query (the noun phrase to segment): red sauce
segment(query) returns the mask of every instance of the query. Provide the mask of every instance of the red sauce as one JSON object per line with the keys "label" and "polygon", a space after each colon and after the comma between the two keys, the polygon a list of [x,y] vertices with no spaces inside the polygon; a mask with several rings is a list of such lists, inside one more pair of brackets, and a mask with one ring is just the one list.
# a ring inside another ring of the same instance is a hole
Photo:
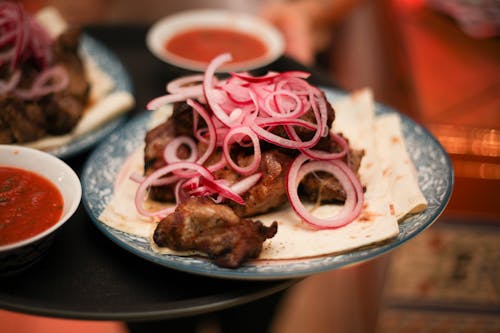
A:
{"label": "red sauce", "polygon": [[61,194],[54,184],[45,178],[35,173],[22,169],[11,167],[0,167],[0,245],[5,245],[29,238],[49,228],[57,222],[62,215],[63,207],[63,199]]}
{"label": "red sauce", "polygon": [[223,28],[197,28],[180,32],[165,43],[165,49],[169,52],[176,55],[190,60],[202,62],[208,62],[218,55],[225,52],[230,52],[233,58],[232,63],[256,59],[264,55],[267,51],[267,47],[260,39],[245,33]]}

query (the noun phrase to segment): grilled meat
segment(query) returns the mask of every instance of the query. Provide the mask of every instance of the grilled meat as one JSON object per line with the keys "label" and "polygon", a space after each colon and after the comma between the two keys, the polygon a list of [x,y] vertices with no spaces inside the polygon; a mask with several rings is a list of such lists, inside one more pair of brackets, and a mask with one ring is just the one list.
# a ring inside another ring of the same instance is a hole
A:
{"label": "grilled meat", "polygon": [[53,46],[54,57],[56,63],[64,66],[68,73],[69,77],[69,84],[65,92],[81,103],[85,104],[87,101],[90,89],[89,83],[85,76],[85,70],[84,65],[78,53],[81,31],[76,28],[71,28],[63,32],[56,41]]}
{"label": "grilled meat", "polygon": [[246,260],[258,257],[262,249],[262,245],[265,240],[274,236],[278,230],[276,221],[269,227],[264,226],[260,221],[254,221],[247,219],[242,219],[228,206],[214,203],[209,197],[192,197],[183,203],[179,204],[174,212],[159,222],[154,232],[153,239],[158,246],[167,247],[177,251],[193,250],[207,254],[217,265],[230,268],[238,267]]}
{"label": "grilled meat", "polygon": [[[277,231],[276,221],[268,228],[259,221],[251,221],[249,217],[268,212],[281,206],[287,202],[286,178],[290,165],[299,152],[274,146],[265,142],[261,142],[261,159],[258,171],[262,174],[260,180],[241,196],[246,204],[242,205],[232,201],[222,204],[217,204],[209,197],[192,197],[177,206],[176,211],[160,221],[155,230],[153,240],[159,247],[168,247],[174,250],[194,250],[207,254],[215,264],[225,267],[238,267],[246,260],[257,257],[262,249],[262,244],[265,240],[274,236]],[[145,174],[147,175],[165,165],[163,154],[165,146],[176,136],[185,135],[193,137],[193,111],[186,103],[175,103],[172,117],[148,132],[145,141]],[[336,179],[332,175],[319,173],[315,175],[307,175],[303,181],[301,187],[307,199],[324,201],[345,200],[345,193]],[[234,145],[231,154],[234,161],[243,167],[251,163],[253,156],[253,149]],[[173,187],[168,185],[150,188],[150,199],[162,201],[174,201]],[[239,180],[243,177],[227,166],[214,172],[216,179],[225,179],[231,184]],[[339,148],[333,139],[327,135],[313,148],[335,153]],[[356,172],[360,163],[362,152],[350,151],[348,165]],[[216,150],[204,165],[211,165],[221,159],[221,150]],[[302,140],[310,140],[313,132],[303,128],[296,131]],[[332,124],[335,115],[333,110],[328,103],[328,127]],[[280,125],[274,129],[275,134],[286,136],[284,129]],[[311,111],[303,116],[303,120],[314,121]],[[201,155],[206,148],[202,142],[198,142],[198,150]],[[177,153],[183,157],[186,152],[181,149]]]}
{"label": "grilled meat", "polygon": [[[81,118],[88,99],[90,86],[85,74],[83,63],[78,53],[80,30],[73,29],[62,33],[53,45],[54,64],[62,65],[66,70],[69,76],[69,84],[67,88],[61,91],[44,96],[38,100],[22,100],[12,95],[0,96],[0,143],[18,143],[27,142],[39,139],[49,134],[56,135],[67,133],[73,129]],[[39,70],[34,62],[28,59],[22,65],[23,74],[19,86],[25,89],[29,88]]]}
{"label": "grilled meat", "polygon": [[31,102],[27,102],[17,99],[8,97],[4,98],[0,98],[0,124],[3,128],[4,135],[0,143],[26,142],[35,140],[47,134],[45,129],[46,121],[42,108],[37,103]]}
{"label": "grilled meat", "polygon": [[[145,139],[144,160],[144,173],[146,176],[158,169],[166,165],[163,156],[163,151],[165,147],[175,136],[173,120],[171,118],[147,132]],[[154,186],[150,188],[149,195],[151,199],[163,202],[173,201],[175,197],[172,186]]]}
{"label": "grilled meat", "polygon": [[[158,169],[166,165],[163,156],[163,151],[166,145],[174,138],[178,136],[185,135],[192,136],[193,127],[192,112],[191,107],[185,103],[175,103],[172,116],[162,123],[147,132],[145,139],[144,158],[144,173],[146,176]],[[150,188],[150,198],[157,201],[166,202],[174,200],[173,186],[165,186],[155,186]],[[178,156],[183,159],[189,155],[189,150],[181,145],[178,151]]]}
{"label": "grilled meat", "polygon": [[[262,176],[258,183],[243,195],[245,205],[240,205],[234,202],[228,203],[240,217],[248,217],[264,213],[281,206],[287,202],[286,185],[286,177],[289,166],[292,161],[292,157],[278,150],[269,150],[262,153],[260,166],[258,172],[262,172]],[[252,156],[239,157],[239,164],[244,165],[250,163],[244,160],[252,160]]]}
{"label": "grilled meat", "polygon": [[[238,216],[249,217],[267,212],[280,206],[287,202],[285,178],[290,164],[299,151],[276,147],[263,142],[261,143],[262,155],[261,163],[258,172],[262,172],[262,179],[243,195],[245,205],[240,205],[234,202],[228,203]],[[163,159],[163,148],[175,137],[181,135],[192,136],[193,126],[193,113],[191,107],[185,103],[175,103],[172,116],[166,121],[147,133],[145,141],[145,174],[148,175],[166,164]],[[307,200],[315,201],[319,199],[322,202],[345,201],[345,193],[336,178],[327,173],[318,173],[314,175],[307,175],[301,183],[301,188]],[[173,186],[164,186],[152,187],[150,191],[150,198],[159,201],[174,201]],[[239,147],[231,152],[239,165],[244,166],[250,163],[253,157],[251,150]],[[232,183],[237,181],[242,177],[227,166],[215,173],[216,178],[225,179]],[[315,148],[330,152],[336,152],[340,147],[328,136],[322,138]],[[357,172],[363,153],[359,151],[349,151],[348,165],[353,171]],[[328,104],[328,124],[330,127],[335,117],[334,111],[330,104]],[[311,130],[303,129],[298,133],[304,141],[311,138]],[[220,152],[216,151],[205,165],[215,163],[220,157]],[[276,127],[275,134],[286,135],[282,127]],[[301,119],[312,121],[312,113],[306,113]],[[189,152],[181,147],[178,153],[181,157]],[[205,150],[204,146],[202,142],[198,143],[200,154]]]}

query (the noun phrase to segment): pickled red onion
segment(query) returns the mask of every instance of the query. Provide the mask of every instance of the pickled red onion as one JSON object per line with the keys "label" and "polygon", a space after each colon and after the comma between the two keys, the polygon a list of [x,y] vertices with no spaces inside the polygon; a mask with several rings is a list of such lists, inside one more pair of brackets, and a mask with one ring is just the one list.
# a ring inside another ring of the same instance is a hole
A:
{"label": "pickled red onion", "polygon": [[[195,141],[191,137],[183,136],[175,138],[170,142],[165,147],[163,156],[165,161],[169,164],[182,161],[187,162],[193,162],[197,159],[198,151]],[[188,158],[184,159],[180,159],[177,154],[178,150],[182,145],[189,147],[191,153]]]}
{"label": "pickled red onion", "polygon": [[202,164],[207,160],[216,148],[216,132],[215,125],[212,120],[208,111],[204,109],[201,105],[194,101],[195,100],[188,99],[187,104],[193,108],[193,111],[200,115],[205,121],[208,129],[209,138],[208,142],[208,146],[202,156],[198,158],[197,163]]}
{"label": "pickled red onion", "polygon": [[[231,54],[222,54],[214,59],[209,65],[204,75],[195,75],[178,79],[166,86],[168,94],[152,100],[148,105],[148,109],[161,107],[165,103],[184,99],[193,110],[193,137],[207,145],[204,154],[196,159],[192,155],[189,160],[196,160],[191,167],[180,167],[177,159],[170,157],[179,143],[173,143],[168,153],[165,149],[167,166],[160,169],[144,179],[140,186],[141,195],[145,194],[145,188],[161,183],[162,177],[169,173],[174,173],[169,178],[183,183],[181,187],[186,195],[212,196],[216,203],[228,199],[244,205],[242,195],[261,180],[262,174],[257,172],[261,161],[260,140],[264,140],[277,146],[300,151],[299,155],[292,163],[287,175],[286,186],[290,204],[295,212],[306,222],[319,229],[340,227],[354,220],[361,213],[363,202],[363,189],[357,177],[341,159],[347,155],[349,148],[347,141],[341,136],[330,132],[327,123],[328,111],[326,98],[319,89],[308,84],[305,80],[310,73],[299,71],[291,71],[282,73],[270,72],[263,76],[256,77],[246,73],[231,73],[227,80],[217,80],[215,73],[218,67],[231,59]],[[340,212],[328,218],[319,218],[310,213],[301,202],[298,193],[298,185],[306,174],[320,171],[326,172],[338,179],[346,194],[346,200]],[[245,166],[238,165],[231,156],[231,147],[235,142],[246,147],[253,147],[254,151],[252,162]],[[216,179],[212,173],[226,166],[245,177],[234,184],[229,184],[223,179]],[[321,138],[328,135],[340,148],[339,152],[331,152],[313,149]],[[207,167],[202,166],[218,147],[222,150],[222,156],[219,161]],[[297,126],[307,130],[312,134],[308,140],[303,141],[297,133]],[[282,126],[287,136],[281,136],[272,131],[278,126]],[[306,112],[311,112],[314,120],[308,121],[301,118]],[[200,127],[199,116],[204,119],[206,127]],[[207,103],[207,107],[197,102]],[[158,212],[150,213],[156,217]],[[180,190],[177,183],[176,193]],[[191,141],[188,146],[194,147]]]}
{"label": "pickled red onion", "polygon": [[[237,127],[231,129],[226,136],[223,145],[223,152],[226,160],[229,166],[234,170],[240,174],[246,176],[250,175],[256,172],[260,164],[261,156],[260,144],[259,140],[257,136],[249,127],[245,126]],[[242,167],[236,164],[232,159],[230,152],[231,148],[230,146],[232,142],[236,141],[236,137],[241,135],[249,137],[252,142],[252,144],[254,151],[252,162],[248,166]]]}
{"label": "pickled red onion", "polygon": [[225,198],[227,198],[236,202],[242,205],[245,203],[241,196],[233,191],[220,180],[216,180],[210,179],[204,177],[200,177],[200,184],[207,187],[207,188],[221,196]]}
{"label": "pickled red onion", "polygon": [[188,169],[193,170],[205,177],[209,178],[213,178],[212,173],[204,167],[198,164],[190,162],[177,162],[160,168],[144,178],[144,180],[140,183],[135,195],[135,205],[138,211],[141,215],[153,217],[164,217],[174,211],[175,207],[170,207],[152,212],[147,210],[142,206],[147,196],[147,190],[158,180],[169,173],[173,173],[176,171]]}
{"label": "pickled red onion", "polygon": [[206,70],[203,82],[203,89],[204,95],[213,113],[218,120],[223,124],[228,127],[232,127],[231,121],[228,114],[222,109],[217,101],[220,95],[218,96],[215,89],[213,85],[213,79],[216,69],[226,62],[233,60],[229,53],[225,53],[218,56],[210,62]]}
{"label": "pickled red onion", "polygon": [[[287,192],[292,209],[306,222],[320,229],[327,229],[338,228],[351,222],[357,218],[361,212],[363,203],[363,190],[358,180],[351,170],[342,162],[338,160],[324,161],[312,161],[306,164],[309,159],[307,156],[302,154],[297,157],[291,164],[287,177]],[[338,214],[325,218],[321,218],[313,215],[302,203],[298,194],[298,186],[303,177],[307,174],[316,171],[328,172],[334,176],[340,182],[346,193],[346,199],[344,205]]]}
{"label": "pickled red onion", "polygon": [[236,193],[240,194],[244,194],[260,180],[263,174],[259,172],[247,177],[240,180],[230,186],[231,190],[232,190]]}

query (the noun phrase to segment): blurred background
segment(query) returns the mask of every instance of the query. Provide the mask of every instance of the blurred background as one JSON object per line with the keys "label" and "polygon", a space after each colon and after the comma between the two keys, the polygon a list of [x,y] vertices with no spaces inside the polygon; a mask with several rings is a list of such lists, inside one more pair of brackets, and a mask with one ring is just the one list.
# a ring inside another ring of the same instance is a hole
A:
{"label": "blurred background", "polygon": [[[455,173],[454,190],[447,209],[431,228],[390,254],[368,263],[307,278],[293,287],[272,304],[274,314],[268,323],[269,330],[275,332],[500,332],[500,5],[499,1],[405,0],[300,0],[287,2],[279,1],[204,1],[118,0],[56,1],[30,0],[23,2],[27,9],[34,11],[48,4],[56,6],[70,23],[86,26],[103,25],[149,25],[159,18],[183,9],[217,7],[236,9],[265,17],[282,29],[289,44],[288,56],[321,71],[341,88],[349,91],[371,86],[377,101],[391,106],[422,124],[432,132],[450,155]],[[52,319],[0,311],[0,321],[3,332],[126,332],[127,328],[119,322],[93,322]],[[216,316],[201,319],[198,332],[223,332],[223,323]],[[252,307],[235,308],[251,316]]]}

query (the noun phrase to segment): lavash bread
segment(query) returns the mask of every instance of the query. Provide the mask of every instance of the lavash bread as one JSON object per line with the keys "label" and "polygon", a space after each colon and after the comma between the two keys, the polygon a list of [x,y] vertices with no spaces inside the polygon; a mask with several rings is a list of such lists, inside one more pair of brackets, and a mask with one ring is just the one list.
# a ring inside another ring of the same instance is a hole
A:
{"label": "lavash bread", "polygon": [[427,201],[420,189],[418,183],[418,176],[414,165],[411,160],[405,145],[401,125],[400,117],[396,114],[385,114],[378,117],[375,126],[375,134],[377,138],[377,151],[381,164],[383,176],[388,185],[394,213],[398,220],[404,219],[407,215],[417,213],[423,211],[427,206]]}

